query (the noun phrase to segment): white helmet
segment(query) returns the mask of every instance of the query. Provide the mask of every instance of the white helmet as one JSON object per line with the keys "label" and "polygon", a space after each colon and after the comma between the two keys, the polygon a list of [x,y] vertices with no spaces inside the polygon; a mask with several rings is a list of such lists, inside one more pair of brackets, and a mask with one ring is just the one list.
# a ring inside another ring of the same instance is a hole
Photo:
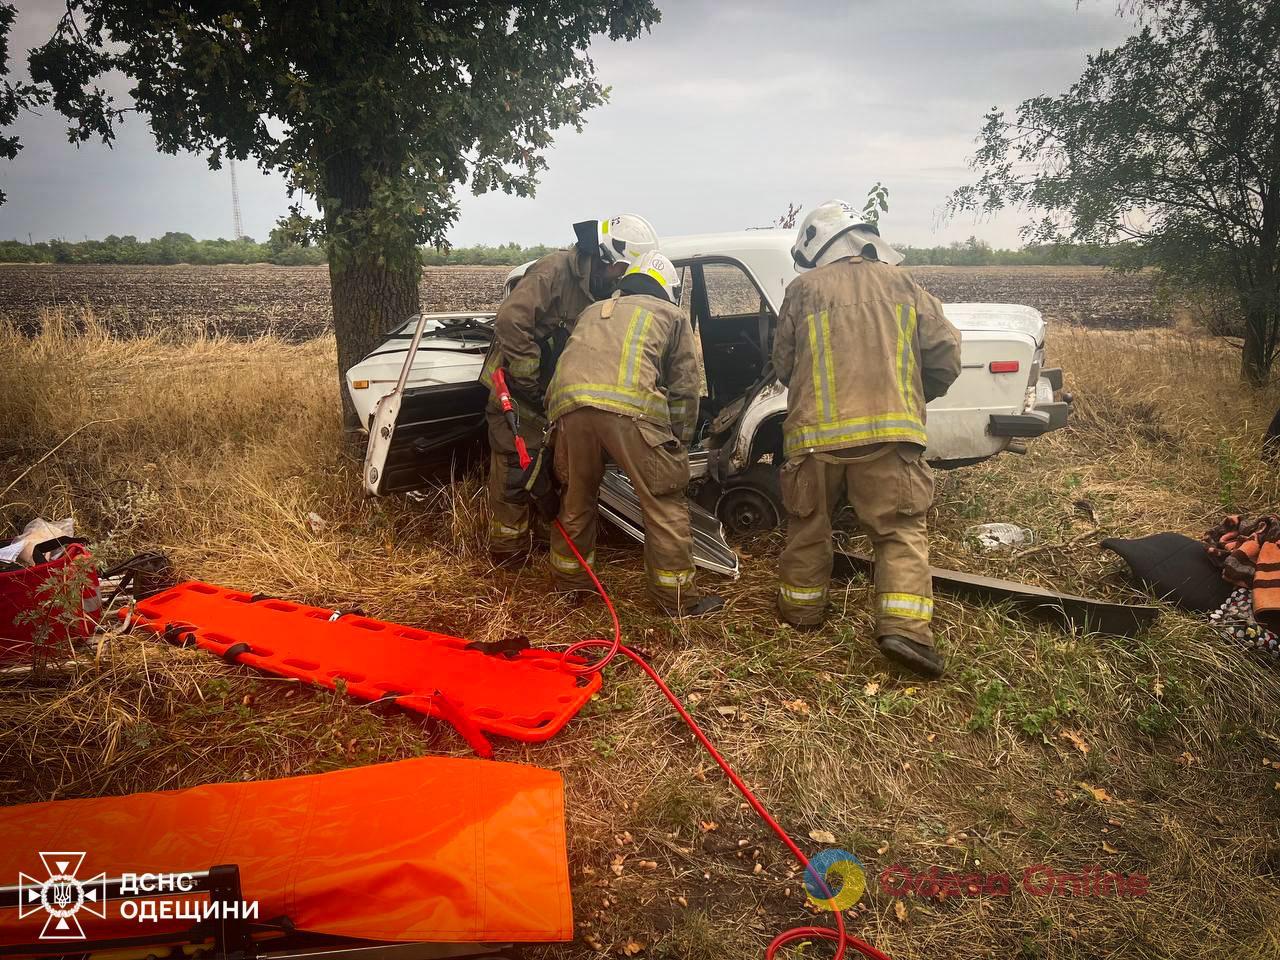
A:
{"label": "white helmet", "polygon": [[881,239],[877,226],[863,222],[860,211],[852,205],[840,200],[830,200],[814,208],[800,224],[792,250],[792,256],[798,270],[808,270],[845,257],[862,255],[864,248],[869,245],[873,248],[876,259],[890,265],[900,264],[905,257]]}
{"label": "white helmet", "polygon": [[644,254],[624,275],[623,280],[635,276],[647,276],[661,285],[666,296],[671,303],[679,304],[682,290],[679,269],[664,255],[655,251]]}
{"label": "white helmet", "polygon": [[624,214],[608,219],[596,222],[596,242],[597,252],[606,265],[624,261],[634,266],[646,253],[658,250],[659,244],[658,236],[652,225],[643,217],[632,214]]}

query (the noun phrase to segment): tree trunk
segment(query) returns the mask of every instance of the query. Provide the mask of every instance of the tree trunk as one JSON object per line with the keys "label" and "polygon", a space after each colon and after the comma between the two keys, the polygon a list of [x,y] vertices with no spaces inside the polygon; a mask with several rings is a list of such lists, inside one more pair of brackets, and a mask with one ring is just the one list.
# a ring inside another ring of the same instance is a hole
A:
{"label": "tree trunk", "polygon": [[325,165],[326,196],[332,198],[324,211],[328,236],[332,313],[337,344],[338,380],[345,429],[358,429],[360,425],[345,384],[344,372],[382,343],[389,329],[398,325],[419,310],[420,257],[409,232],[390,229],[375,220],[377,214],[371,207],[369,176],[362,159],[352,151],[338,149]]}
{"label": "tree trunk", "polygon": [[1280,318],[1273,316],[1260,305],[1250,305],[1246,310],[1241,373],[1243,379],[1252,386],[1257,387],[1265,386],[1268,379],[1271,359],[1268,354],[1269,333],[1272,327]]}
{"label": "tree trunk", "polygon": [[331,260],[330,267],[332,313],[337,344],[339,389],[341,394],[344,428],[352,429],[360,426],[344,380],[345,371],[365,357],[384,341],[389,328],[397,326],[419,310],[419,279],[422,267],[415,265],[407,269],[394,270],[376,262],[361,262],[353,256],[349,262]]}

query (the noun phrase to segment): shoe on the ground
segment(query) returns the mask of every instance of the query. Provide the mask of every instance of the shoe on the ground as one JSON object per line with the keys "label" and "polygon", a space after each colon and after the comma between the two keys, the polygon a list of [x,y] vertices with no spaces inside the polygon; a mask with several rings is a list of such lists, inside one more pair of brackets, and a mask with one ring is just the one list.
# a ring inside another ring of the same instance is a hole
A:
{"label": "shoe on the ground", "polygon": [[708,594],[701,597],[696,603],[680,612],[677,616],[684,617],[699,617],[716,613],[724,608],[725,602],[722,597],[712,594]]}
{"label": "shoe on the ground", "polygon": [[876,644],[882,654],[894,664],[916,675],[929,679],[937,679],[943,676],[945,663],[935,648],[905,637],[894,635],[887,635],[877,638]]}
{"label": "shoe on the ground", "polygon": [[525,549],[513,551],[499,551],[490,549],[489,554],[491,562],[495,567],[510,567],[517,566],[525,562],[529,556],[529,551]]}
{"label": "shoe on the ground", "polygon": [[594,589],[582,588],[564,589],[556,589],[556,595],[563,598],[573,607],[579,607],[598,599],[598,594]]}

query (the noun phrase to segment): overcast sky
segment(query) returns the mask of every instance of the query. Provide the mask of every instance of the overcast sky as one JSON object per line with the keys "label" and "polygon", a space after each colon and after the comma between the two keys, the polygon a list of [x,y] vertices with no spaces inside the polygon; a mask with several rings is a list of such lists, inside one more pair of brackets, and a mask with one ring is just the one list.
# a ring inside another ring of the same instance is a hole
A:
{"label": "overcast sky", "polygon": [[[611,103],[588,114],[585,132],[560,131],[536,198],[474,197],[461,188],[461,217],[450,236],[454,244],[567,242],[572,221],[624,212],[642,213],[667,235],[766,225],[794,201],[810,206],[833,196],[859,203],[876,179],[889,186],[891,210],[881,223],[887,238],[922,246],[977,235],[997,246],[1018,246],[1018,217],[939,224],[938,210],[951,189],[967,180],[966,162],[985,111],[1042,93],[1059,92],[1079,75],[1087,54],[1120,42],[1132,27],[1115,17],[1113,0],[861,0],[797,3],[658,0],[664,17],[648,36],[629,44],[600,42],[591,49],[601,79],[613,88]],[[98,238],[110,233],[151,237],[172,229],[208,239],[233,233],[229,172],[210,172],[202,156],[159,154],[143,118],[128,117],[113,148],[68,145],[63,122],[48,109],[15,125],[26,147],[12,163],[0,160],[0,185],[10,198],[0,209],[0,238]],[[242,164],[238,168],[244,231],[262,241],[287,204],[282,178]],[[25,50],[47,38],[64,6],[61,0],[20,0],[11,42],[15,71],[25,73]]]}

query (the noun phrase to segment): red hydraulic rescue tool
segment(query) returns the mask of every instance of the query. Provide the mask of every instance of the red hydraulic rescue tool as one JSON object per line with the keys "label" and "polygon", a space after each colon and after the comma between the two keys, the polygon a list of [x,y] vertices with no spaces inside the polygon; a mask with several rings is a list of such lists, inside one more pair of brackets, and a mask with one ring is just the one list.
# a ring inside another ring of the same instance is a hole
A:
{"label": "red hydraulic rescue tool", "polygon": [[518,416],[506,379],[504,369],[498,366],[493,373],[493,383],[496,396],[505,418],[512,433],[520,467],[525,470],[531,465],[532,460],[524,440],[520,435]]}

